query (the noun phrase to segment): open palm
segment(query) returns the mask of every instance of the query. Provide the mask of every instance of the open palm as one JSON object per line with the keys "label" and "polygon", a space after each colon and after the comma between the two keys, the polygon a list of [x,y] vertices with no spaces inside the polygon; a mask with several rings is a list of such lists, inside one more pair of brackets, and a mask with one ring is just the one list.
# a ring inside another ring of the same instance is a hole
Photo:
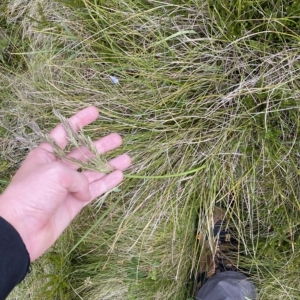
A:
{"label": "open palm", "polygon": [[[108,174],[92,171],[78,172],[76,166],[58,159],[53,153],[51,144],[43,143],[33,150],[29,154],[5,191],[0,197],[0,215],[15,227],[23,239],[32,261],[39,257],[53,244],[68,225],[84,206],[97,197],[118,185],[123,179],[122,171],[130,165],[130,157],[125,154],[113,159],[109,163],[116,170]],[[78,130],[84,126],[94,121],[98,116],[98,110],[94,107],[89,107],[80,111],[68,120],[74,130]],[[111,134],[93,143],[100,153],[105,153],[121,145],[123,139],[117,134]],[[61,123],[49,133],[61,148],[65,148],[68,142],[66,133]],[[69,154],[70,157],[86,161],[91,155],[86,148],[72,150]]]}

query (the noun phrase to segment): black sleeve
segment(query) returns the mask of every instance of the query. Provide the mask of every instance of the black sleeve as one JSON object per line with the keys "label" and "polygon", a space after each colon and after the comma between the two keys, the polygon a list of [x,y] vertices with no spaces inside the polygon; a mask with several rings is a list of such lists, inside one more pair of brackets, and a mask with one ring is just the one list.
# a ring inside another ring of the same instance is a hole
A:
{"label": "black sleeve", "polygon": [[29,255],[27,250],[22,239],[19,234],[12,225],[7,222],[7,221],[0,217],[0,300],[4,300],[16,285],[22,281],[26,275],[28,271],[30,263]]}

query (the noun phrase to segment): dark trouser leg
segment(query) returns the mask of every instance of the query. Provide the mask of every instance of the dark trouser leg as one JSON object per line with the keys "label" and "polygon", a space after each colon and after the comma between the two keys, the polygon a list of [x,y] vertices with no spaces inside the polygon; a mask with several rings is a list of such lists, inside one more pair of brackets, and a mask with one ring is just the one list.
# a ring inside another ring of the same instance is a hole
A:
{"label": "dark trouser leg", "polygon": [[250,282],[244,274],[238,272],[232,271],[226,271],[217,274],[213,276],[209,279],[205,283],[198,291],[195,300],[200,300],[252,300],[256,299],[256,289],[254,285]]}

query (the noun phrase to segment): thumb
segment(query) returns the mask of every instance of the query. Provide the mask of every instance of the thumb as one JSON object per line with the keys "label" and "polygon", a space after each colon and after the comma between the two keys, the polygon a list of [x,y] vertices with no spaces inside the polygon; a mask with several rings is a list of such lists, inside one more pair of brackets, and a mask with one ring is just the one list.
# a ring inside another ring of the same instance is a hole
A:
{"label": "thumb", "polygon": [[73,196],[79,200],[86,202],[91,200],[92,198],[91,192],[90,189],[90,185],[87,177],[83,174],[75,170],[73,170],[61,164],[59,164],[59,170],[56,171],[57,176],[58,184],[63,187],[69,192],[73,194]]}
{"label": "thumb", "polygon": [[23,166],[25,165],[27,169],[31,166],[34,167],[38,165],[50,163],[56,161],[57,159],[54,153],[46,149],[41,147],[37,147],[30,151],[29,153],[23,162],[22,165]]}

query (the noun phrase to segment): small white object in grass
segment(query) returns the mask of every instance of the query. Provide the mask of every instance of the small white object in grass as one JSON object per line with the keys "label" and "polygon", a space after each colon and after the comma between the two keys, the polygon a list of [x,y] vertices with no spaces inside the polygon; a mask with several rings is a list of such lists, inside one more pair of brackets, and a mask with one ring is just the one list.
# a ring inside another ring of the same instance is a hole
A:
{"label": "small white object in grass", "polygon": [[110,78],[112,82],[112,83],[117,84],[119,83],[119,79],[118,78],[114,76],[110,76]]}

